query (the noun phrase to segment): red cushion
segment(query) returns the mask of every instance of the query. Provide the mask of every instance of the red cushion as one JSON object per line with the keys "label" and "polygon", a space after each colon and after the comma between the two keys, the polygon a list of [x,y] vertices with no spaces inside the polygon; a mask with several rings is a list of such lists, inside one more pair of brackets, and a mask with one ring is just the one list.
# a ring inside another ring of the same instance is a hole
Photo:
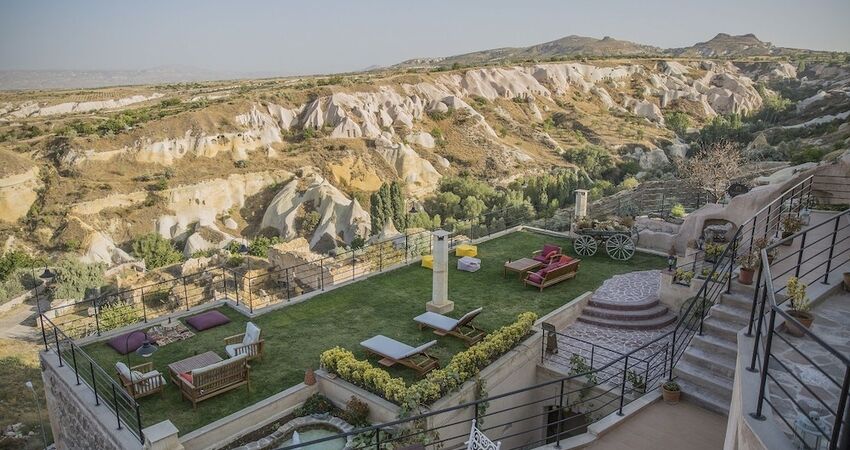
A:
{"label": "red cushion", "polygon": [[564,255],[562,256],[561,256],[558,262],[562,265],[567,264],[572,261],[574,259],[568,256]]}
{"label": "red cushion", "polygon": [[202,331],[211,328],[231,322],[229,318],[219,311],[215,310],[211,310],[191,317],[185,321],[198,331]]}
{"label": "red cushion", "polygon": [[193,381],[193,376],[191,373],[187,372],[188,373],[183,373],[179,374],[179,376],[187,381],[187,382],[192,383]]}
{"label": "red cushion", "polygon": [[560,252],[560,248],[554,245],[550,244],[545,244],[541,252],[541,256],[547,257],[552,255],[554,253]]}

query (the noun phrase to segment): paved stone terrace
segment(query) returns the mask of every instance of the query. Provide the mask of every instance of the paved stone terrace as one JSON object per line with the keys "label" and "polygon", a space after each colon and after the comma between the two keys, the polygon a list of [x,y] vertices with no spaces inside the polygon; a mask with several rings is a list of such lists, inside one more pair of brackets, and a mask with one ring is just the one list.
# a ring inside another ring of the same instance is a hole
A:
{"label": "paved stone terrace", "polygon": [[[564,373],[569,373],[571,355],[577,354],[585,358],[587,362],[597,369],[606,365],[620,356],[644,345],[673,329],[674,324],[658,330],[628,330],[598,326],[579,322],[576,322],[558,333],[565,335],[558,337],[559,354],[547,356],[547,363],[553,368]],[[611,303],[642,303],[657,299],[660,285],[660,270],[649,270],[616,275],[607,280],[603,284],[593,295],[593,299]],[[655,354],[650,366],[662,361],[664,344],[662,343],[634,353],[637,358],[646,359]],[[619,367],[611,367],[611,371],[604,369],[599,381],[605,381],[619,372]],[[635,370],[640,372],[646,363],[635,362]],[[591,356],[591,342],[595,347]],[[656,355],[660,351],[662,355]]]}
{"label": "paved stone terrace", "polygon": [[[799,353],[780,339],[774,338],[772,353],[791,369],[798,378],[806,383],[809,389],[828,405],[832,410],[836,410],[845,368],[836,357],[808,337],[796,338],[779,330],[781,334],[798,348]],[[850,315],[850,294],[840,293],[831,297],[813,309],[815,320],[811,329],[815,334],[844,355],[850,355],[850,324],[847,320]],[[826,415],[826,408],[816,398],[779,364],[772,364],[771,374],[781,383],[783,388],[796,397],[796,401],[805,409],[805,415],[813,411],[820,416]],[[793,424],[797,414],[787,412],[796,410],[795,405],[783,391],[769,379],[768,385],[771,402],[784,412],[783,416]],[[808,362],[799,352],[802,352],[823,369],[829,377]],[[790,437],[792,434],[780,417],[774,418]]]}

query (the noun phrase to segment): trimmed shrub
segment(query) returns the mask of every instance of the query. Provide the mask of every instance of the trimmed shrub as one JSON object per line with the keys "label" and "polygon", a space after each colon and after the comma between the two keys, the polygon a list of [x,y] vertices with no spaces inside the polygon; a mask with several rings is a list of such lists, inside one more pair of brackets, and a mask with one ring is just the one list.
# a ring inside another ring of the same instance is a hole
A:
{"label": "trimmed shrub", "polygon": [[173,264],[182,261],[182,254],[176,250],[168,240],[156,233],[150,233],[140,237],[133,242],[132,247],[133,254],[137,257],[144,260],[148,269],[152,269]]}
{"label": "trimmed shrub", "polygon": [[320,361],[325,370],[335,373],[345,380],[379,395],[401,406],[405,413],[420,406],[432,403],[444,395],[457,389],[465,382],[475,377],[482,369],[513,348],[527,336],[538,316],[532,312],[526,312],[519,315],[514,323],[507,325],[488,335],[480,342],[454,356],[446,367],[431,371],[426,378],[411,385],[407,386],[402,378],[393,378],[386,370],[372,366],[370,362],[356,359],[352,352],[340,347],[331,348],[321,354]]}

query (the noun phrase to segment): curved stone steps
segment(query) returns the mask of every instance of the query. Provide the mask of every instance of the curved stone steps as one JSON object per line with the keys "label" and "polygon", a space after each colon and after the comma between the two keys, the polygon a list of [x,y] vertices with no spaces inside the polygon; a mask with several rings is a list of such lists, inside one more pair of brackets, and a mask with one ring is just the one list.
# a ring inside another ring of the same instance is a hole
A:
{"label": "curved stone steps", "polygon": [[656,330],[672,324],[677,320],[676,316],[667,312],[665,315],[649,319],[632,320],[608,319],[584,315],[579,316],[576,320],[597,326],[620,329],[645,330]]}
{"label": "curved stone steps", "polygon": [[642,309],[631,309],[627,310],[606,308],[594,306],[588,306],[583,309],[582,314],[587,316],[612,320],[630,321],[647,320],[657,318],[663,316],[668,313],[668,307],[659,304]]}

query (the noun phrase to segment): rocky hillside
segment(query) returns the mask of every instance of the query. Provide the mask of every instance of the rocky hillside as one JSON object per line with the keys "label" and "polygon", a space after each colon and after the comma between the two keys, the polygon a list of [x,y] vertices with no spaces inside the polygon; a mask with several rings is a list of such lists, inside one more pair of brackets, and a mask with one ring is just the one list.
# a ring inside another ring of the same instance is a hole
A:
{"label": "rocky hillside", "polygon": [[[850,69],[846,64],[826,63],[792,64],[784,61],[738,62],[707,60],[637,60],[557,62],[427,72],[388,71],[328,77],[183,84],[68,91],[0,93],[0,232],[4,246],[57,255],[69,253],[89,262],[120,263],[133,260],[132,243],[152,232],[172,242],[186,257],[226,246],[233,242],[267,235],[286,240],[303,236],[317,252],[353,244],[387,228],[370,223],[378,201],[385,206],[391,200],[378,189],[394,182],[398,187],[395,225],[450,226],[460,222],[476,223],[485,212],[508,206],[523,209],[528,217],[548,214],[569,203],[574,187],[592,188],[594,197],[609,194],[646,180],[671,177],[671,160],[686,157],[696,142],[717,136],[736,139],[754,160],[813,161],[848,145],[850,106]],[[398,223],[399,214],[413,216]]]}

